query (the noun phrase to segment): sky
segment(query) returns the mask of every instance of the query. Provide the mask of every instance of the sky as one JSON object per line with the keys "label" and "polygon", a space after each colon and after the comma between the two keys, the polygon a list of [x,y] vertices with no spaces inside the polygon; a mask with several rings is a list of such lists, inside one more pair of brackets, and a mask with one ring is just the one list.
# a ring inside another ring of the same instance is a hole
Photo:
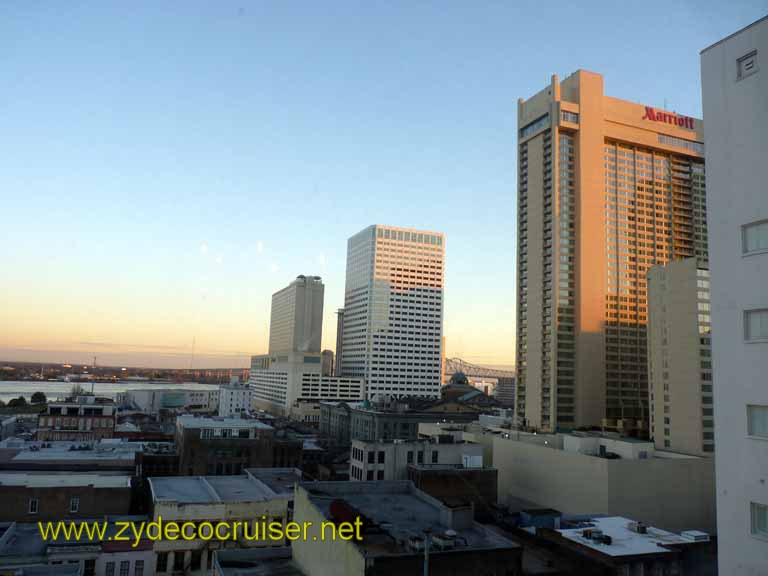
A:
{"label": "sky", "polygon": [[373,223],[440,231],[446,235],[445,333],[448,356],[486,365],[508,366],[514,363],[516,216],[516,102],[547,86],[553,72],[563,77],[580,68],[604,74],[607,95],[701,117],[699,50],[768,13],[768,1],[562,2],[433,1],[371,2],[193,2],[72,2],[4,0],[0,3],[0,271],[0,360],[83,362],[96,355],[100,364],[176,367],[247,366],[247,355],[266,352],[271,294],[301,274],[322,276],[325,286],[323,346],[335,349],[335,310],[343,305],[346,239]]}

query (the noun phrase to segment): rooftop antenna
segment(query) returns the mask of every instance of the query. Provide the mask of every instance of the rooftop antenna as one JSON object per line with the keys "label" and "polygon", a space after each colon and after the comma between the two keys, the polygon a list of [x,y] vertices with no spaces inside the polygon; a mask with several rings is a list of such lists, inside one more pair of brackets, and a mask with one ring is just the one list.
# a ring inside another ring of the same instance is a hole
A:
{"label": "rooftop antenna", "polygon": [[195,347],[196,338],[194,335],[193,338],[191,351],[190,358],[189,369],[192,370],[193,366]]}

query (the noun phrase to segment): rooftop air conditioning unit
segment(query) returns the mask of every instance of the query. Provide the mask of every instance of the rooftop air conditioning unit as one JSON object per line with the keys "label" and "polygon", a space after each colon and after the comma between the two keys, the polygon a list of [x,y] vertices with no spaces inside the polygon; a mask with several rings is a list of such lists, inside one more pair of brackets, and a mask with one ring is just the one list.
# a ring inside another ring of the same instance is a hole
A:
{"label": "rooftop air conditioning unit", "polygon": [[631,531],[640,534],[647,534],[647,526],[642,522],[629,522],[627,528]]}
{"label": "rooftop air conditioning unit", "polygon": [[449,530],[444,533],[435,535],[432,540],[433,544],[443,550],[450,549],[454,548],[456,543],[456,535],[455,531]]}
{"label": "rooftop air conditioning unit", "polygon": [[680,536],[687,540],[690,540],[696,542],[709,542],[710,538],[709,534],[701,531],[696,530],[682,531]]}

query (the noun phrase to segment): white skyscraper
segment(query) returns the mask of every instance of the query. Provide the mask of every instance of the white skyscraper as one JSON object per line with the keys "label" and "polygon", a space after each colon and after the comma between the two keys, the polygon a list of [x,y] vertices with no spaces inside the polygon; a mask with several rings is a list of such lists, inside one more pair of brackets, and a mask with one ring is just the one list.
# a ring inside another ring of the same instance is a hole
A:
{"label": "white skyscraper", "polygon": [[357,401],[364,397],[364,381],[359,378],[341,378],[322,373],[322,359],[321,348],[324,288],[320,277],[300,275],[286,287],[273,294],[272,299],[268,355],[252,355],[249,384],[254,407],[308,422],[319,421],[319,401]]}
{"label": "white skyscraper", "polygon": [[708,218],[711,285],[712,331],[719,573],[728,576],[768,574],[768,379],[768,184],[768,19],[764,18],[708,48],[701,53],[703,109],[706,126],[705,146],[709,197]]}
{"label": "white skyscraper", "polygon": [[269,343],[269,355],[283,355],[293,352],[320,352],[321,346],[324,288],[320,277],[301,275],[285,288],[272,295]]}
{"label": "white skyscraper", "polygon": [[342,348],[339,356],[342,375],[365,378],[368,398],[384,395],[438,397],[440,393],[445,241],[441,233],[373,225],[348,239]]}

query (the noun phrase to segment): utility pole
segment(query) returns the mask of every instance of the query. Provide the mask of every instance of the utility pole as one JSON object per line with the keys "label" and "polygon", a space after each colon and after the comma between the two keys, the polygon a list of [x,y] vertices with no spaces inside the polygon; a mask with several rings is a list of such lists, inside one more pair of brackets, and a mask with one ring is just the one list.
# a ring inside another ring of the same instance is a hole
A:
{"label": "utility pole", "polygon": [[430,541],[431,529],[427,528],[423,530],[425,535],[424,544],[424,559],[423,576],[429,576],[429,553]]}

